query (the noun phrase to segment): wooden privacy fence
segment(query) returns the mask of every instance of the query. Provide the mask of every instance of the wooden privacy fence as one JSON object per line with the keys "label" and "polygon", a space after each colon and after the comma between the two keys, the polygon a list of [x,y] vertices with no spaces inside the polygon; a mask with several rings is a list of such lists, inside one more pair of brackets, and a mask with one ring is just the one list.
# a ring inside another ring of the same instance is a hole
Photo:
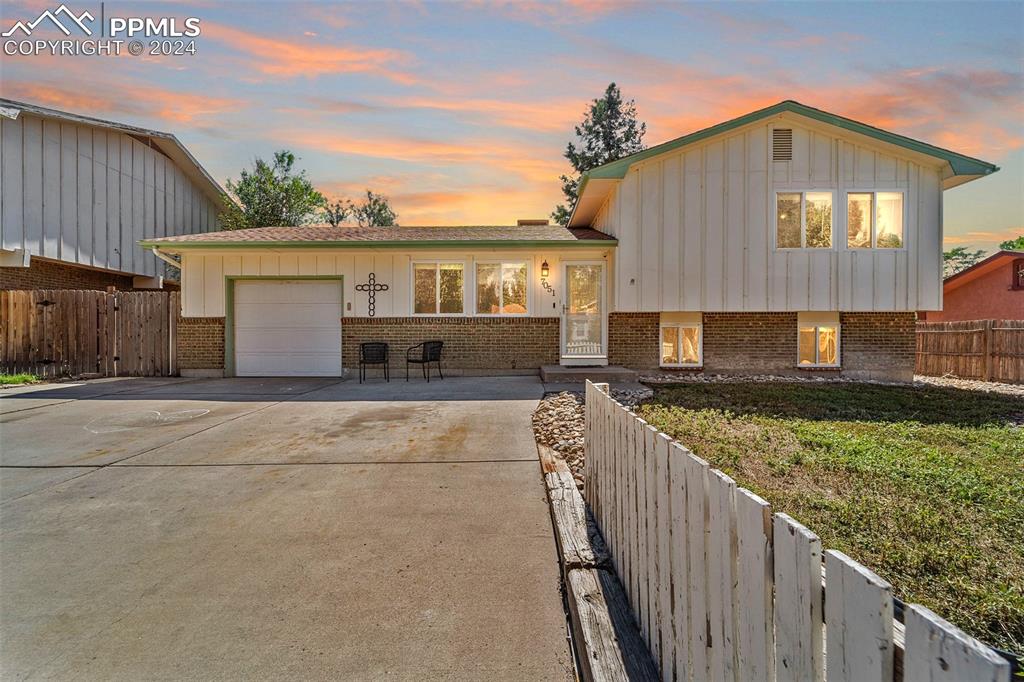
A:
{"label": "wooden privacy fence", "polygon": [[175,338],[179,292],[113,292],[70,290],[0,290],[0,369],[6,373],[26,372],[46,377],[98,374],[105,376],[164,376],[176,373]]}
{"label": "wooden privacy fence", "polygon": [[917,324],[916,372],[923,375],[938,376],[950,375],[962,378],[1013,383],[1024,383],[1024,320],[977,320],[950,322],[921,322]]}
{"label": "wooden privacy fence", "polygon": [[585,496],[605,541],[639,627],[664,680],[813,682],[822,680],[858,682],[902,680],[1009,682],[1010,664],[992,650],[919,605],[905,606],[903,623],[896,622],[890,584],[838,551],[823,551],[819,537],[787,515],[772,514],[769,504],[637,417],[588,380],[586,387],[585,457],[586,463]]}

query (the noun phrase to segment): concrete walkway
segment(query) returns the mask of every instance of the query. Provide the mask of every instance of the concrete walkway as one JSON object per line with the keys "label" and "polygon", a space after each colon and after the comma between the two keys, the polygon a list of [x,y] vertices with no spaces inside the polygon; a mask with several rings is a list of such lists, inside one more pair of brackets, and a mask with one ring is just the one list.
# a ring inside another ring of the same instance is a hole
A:
{"label": "concrete walkway", "polygon": [[344,678],[353,679],[570,679],[572,668],[559,589],[557,559],[529,421],[543,388],[535,377],[508,377],[360,384],[321,379],[121,380],[4,390],[0,401],[0,678],[143,679]]}

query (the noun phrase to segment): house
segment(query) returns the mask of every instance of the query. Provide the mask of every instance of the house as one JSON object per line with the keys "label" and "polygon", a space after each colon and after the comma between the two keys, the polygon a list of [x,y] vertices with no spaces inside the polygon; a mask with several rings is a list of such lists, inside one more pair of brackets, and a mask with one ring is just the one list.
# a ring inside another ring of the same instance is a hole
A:
{"label": "house", "polygon": [[923,312],[919,314],[920,319],[930,322],[961,321],[985,319],[1024,320],[1024,252],[1002,250],[945,279],[943,286],[943,307],[940,311]]}
{"label": "house", "polygon": [[[162,288],[166,265],[139,245],[139,240],[215,230],[224,192],[174,135],[0,98],[0,289],[103,289]],[[177,278],[178,270],[174,267],[165,274]]]}
{"label": "house", "polygon": [[569,226],[365,228],[281,227],[147,239],[142,244],[162,257],[182,257],[182,319],[178,330],[179,361],[184,373],[241,375],[338,374],[355,366],[360,341],[388,341],[396,351],[428,338],[445,340],[447,367],[468,372],[535,372],[545,364],[666,368],[682,371],[843,375],[862,378],[911,379],[914,365],[916,311],[942,309],[942,191],[999,170],[990,164],[793,102],[786,101],[590,170],[583,178]]}

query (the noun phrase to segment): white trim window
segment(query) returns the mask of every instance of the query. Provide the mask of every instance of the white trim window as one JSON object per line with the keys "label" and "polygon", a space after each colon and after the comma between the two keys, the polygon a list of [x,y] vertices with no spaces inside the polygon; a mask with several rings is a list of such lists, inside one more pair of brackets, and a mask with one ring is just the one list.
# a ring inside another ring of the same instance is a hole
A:
{"label": "white trim window", "polygon": [[904,203],[902,191],[852,191],[847,194],[847,249],[898,249],[904,247]]}
{"label": "white trim window", "polygon": [[838,312],[799,312],[798,317],[798,366],[806,368],[821,367],[840,367],[840,325]]}
{"label": "white trim window", "polygon": [[412,265],[412,315],[464,315],[464,271],[465,267],[463,262],[438,261],[414,261]]}
{"label": "white trim window", "polygon": [[477,261],[475,268],[475,288],[476,314],[482,316],[518,316],[527,315],[529,307],[528,300],[528,262]]}
{"label": "white trim window", "polygon": [[662,313],[660,327],[659,352],[659,362],[661,367],[701,367],[703,361],[702,354],[703,334],[701,313]]}
{"label": "white trim window", "polygon": [[785,192],[776,192],[776,209],[775,216],[777,249],[831,249],[833,220],[832,214],[833,196],[832,191],[807,191]]}

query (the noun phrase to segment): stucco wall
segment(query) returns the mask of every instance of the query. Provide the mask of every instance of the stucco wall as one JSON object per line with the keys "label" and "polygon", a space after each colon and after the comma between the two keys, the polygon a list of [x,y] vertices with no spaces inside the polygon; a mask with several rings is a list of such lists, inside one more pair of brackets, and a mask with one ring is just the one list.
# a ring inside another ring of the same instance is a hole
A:
{"label": "stucco wall", "polygon": [[925,319],[931,322],[989,319],[1024,319],[1024,290],[1010,290],[1012,262],[1005,266],[981,276],[948,292],[944,296],[943,310],[928,312]]}

